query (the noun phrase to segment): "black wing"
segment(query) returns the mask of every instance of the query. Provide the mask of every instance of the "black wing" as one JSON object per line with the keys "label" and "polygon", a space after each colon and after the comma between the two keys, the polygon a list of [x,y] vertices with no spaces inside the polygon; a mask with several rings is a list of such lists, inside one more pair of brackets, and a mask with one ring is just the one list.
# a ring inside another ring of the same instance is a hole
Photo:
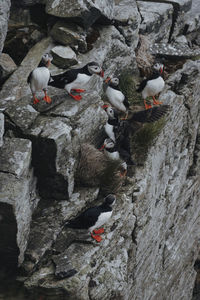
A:
{"label": "black wing", "polygon": [[154,73],[146,79],[141,82],[137,90],[135,91],[139,92],[143,92],[142,91],[145,87],[148,81],[151,80],[158,78],[160,75],[160,73],[159,75],[157,71],[156,73]]}
{"label": "black wing", "polygon": [[125,97],[125,98],[123,102],[126,108],[128,109],[130,105],[126,96]]}
{"label": "black wing", "polygon": [[53,86],[59,88],[64,88],[66,84],[73,82],[77,77],[78,72],[79,74],[79,69],[71,69],[73,70],[68,70],[65,72],[64,73],[52,76],[51,75],[51,79],[48,84],[48,85]]}
{"label": "black wing", "polygon": [[82,213],[76,218],[72,220],[71,220],[65,224],[66,227],[78,229],[87,229],[94,225],[99,216],[101,211],[98,206],[96,206],[91,208],[90,208],[85,211]]}
{"label": "black wing", "polygon": [[143,123],[149,123],[154,122],[160,119],[161,118],[169,111],[170,107],[169,105],[159,105],[161,106],[151,108],[146,110],[138,111],[140,112],[135,112],[128,121],[135,121]]}

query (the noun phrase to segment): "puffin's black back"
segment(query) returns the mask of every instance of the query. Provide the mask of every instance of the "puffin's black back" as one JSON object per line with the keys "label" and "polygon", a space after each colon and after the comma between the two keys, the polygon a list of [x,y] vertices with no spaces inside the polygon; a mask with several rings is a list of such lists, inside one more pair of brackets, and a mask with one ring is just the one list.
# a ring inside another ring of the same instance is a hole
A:
{"label": "puffin's black back", "polygon": [[96,222],[101,213],[105,212],[112,211],[112,209],[110,205],[112,204],[114,200],[113,195],[108,195],[105,199],[105,201],[100,206],[96,206],[91,208],[89,208],[74,219],[65,224],[66,227],[77,229],[87,229],[95,225]]}

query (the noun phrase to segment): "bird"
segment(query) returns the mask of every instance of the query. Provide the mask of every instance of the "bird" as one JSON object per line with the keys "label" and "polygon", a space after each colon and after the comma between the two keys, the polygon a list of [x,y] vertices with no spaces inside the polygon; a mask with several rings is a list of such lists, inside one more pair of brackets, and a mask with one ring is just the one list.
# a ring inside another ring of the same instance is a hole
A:
{"label": "bird", "polygon": [[146,123],[152,123],[158,120],[164,116],[168,111],[170,107],[169,105],[156,106],[147,110],[134,111],[130,110],[129,113],[129,118],[125,120],[118,119],[118,115],[114,108],[108,105],[101,106],[106,112],[108,116],[108,120],[104,127],[105,132],[112,141],[108,143],[108,141],[104,142],[105,145],[102,146],[102,149],[106,148],[105,149],[107,156],[114,155],[109,153],[117,149],[120,157],[123,160],[129,165],[133,165],[136,163],[132,159],[131,151],[130,138],[131,133],[133,133],[133,129],[135,125]]}
{"label": "bird", "polygon": [[[75,229],[87,229],[91,233],[91,237],[97,241],[97,242],[101,242],[102,238],[100,234],[104,233],[104,228],[99,228],[103,225],[108,222],[112,215],[113,207],[116,201],[116,196],[113,194],[109,194],[104,198],[104,202],[100,205],[89,208],[80,214],[80,215],[73,219],[68,221],[65,225],[67,227]],[[95,229],[98,228],[100,229]]]}
{"label": "bird", "polygon": [[118,118],[118,114],[116,110],[115,110],[109,105],[104,104],[102,107],[105,111],[107,113],[108,119],[105,125],[104,124],[104,129],[107,136],[113,140],[114,142],[116,141],[115,136],[115,128],[118,127],[118,122],[119,124]]}
{"label": "bird", "polygon": [[153,99],[153,104],[156,105],[162,104],[162,102],[160,102],[154,97],[157,95],[164,89],[165,83],[163,78],[164,70],[164,65],[160,63],[156,63],[153,68],[153,72],[152,75],[141,82],[137,90],[137,92],[141,92],[144,101],[145,109],[148,109],[153,107],[151,105],[146,103],[146,98],[151,96]]}
{"label": "bird", "polygon": [[68,93],[74,100],[78,101],[82,99],[82,95],[74,95],[70,92],[76,91],[74,92],[80,93],[85,92],[85,89],[83,89],[90,79],[93,74],[96,74],[102,76],[100,77],[104,77],[104,73],[102,69],[98,63],[96,62],[90,62],[81,68],[68,70],[64,73],[53,76],[52,75],[48,85],[55,87],[62,89],[65,89]]}
{"label": "bird", "polygon": [[112,105],[115,108],[121,112],[126,113],[128,113],[127,112],[129,108],[129,103],[127,98],[122,92],[119,87],[119,79],[116,77],[112,78],[108,76],[104,82],[107,84],[105,93],[109,101]]}
{"label": "bird", "polygon": [[50,55],[52,54],[45,53],[42,57],[42,58],[37,68],[34,69],[29,75],[27,79],[27,83],[30,84],[30,88],[33,96],[33,104],[36,104],[40,102],[40,101],[36,96],[36,92],[42,90],[43,90],[45,95],[43,99],[48,103],[51,103],[51,99],[47,94],[47,89],[48,83],[50,79],[50,75],[49,66],[53,57]]}

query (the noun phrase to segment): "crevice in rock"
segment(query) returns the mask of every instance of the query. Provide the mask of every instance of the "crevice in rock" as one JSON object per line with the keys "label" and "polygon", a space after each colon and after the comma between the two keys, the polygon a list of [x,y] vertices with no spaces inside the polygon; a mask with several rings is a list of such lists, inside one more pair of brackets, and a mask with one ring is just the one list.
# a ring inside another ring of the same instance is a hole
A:
{"label": "crevice in rock", "polygon": [[189,169],[188,171],[187,178],[192,177],[197,175],[198,162],[200,159],[200,151],[199,153],[200,147],[200,134],[197,134],[195,145],[193,153],[193,160],[192,164]]}
{"label": "crevice in rock", "polygon": [[196,272],[197,273],[194,287],[193,291],[193,295],[192,300],[198,300],[200,297],[200,254],[195,262],[194,267],[194,268]]}
{"label": "crevice in rock", "polygon": [[2,280],[8,277],[8,278],[12,277],[16,275],[18,262],[19,249],[17,245],[16,237],[17,233],[17,225],[12,206],[6,203],[1,202],[0,205],[0,260],[0,280]]}

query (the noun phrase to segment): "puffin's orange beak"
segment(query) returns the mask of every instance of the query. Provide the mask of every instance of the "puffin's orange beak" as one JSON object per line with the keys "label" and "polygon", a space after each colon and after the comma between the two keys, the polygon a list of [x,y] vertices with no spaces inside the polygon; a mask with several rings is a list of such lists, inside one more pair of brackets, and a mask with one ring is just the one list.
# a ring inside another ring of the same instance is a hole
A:
{"label": "puffin's orange beak", "polygon": [[107,83],[112,79],[109,77],[108,76],[104,82]]}
{"label": "puffin's orange beak", "polygon": [[103,79],[104,76],[104,71],[102,69],[101,72],[99,74]]}
{"label": "puffin's orange beak", "polygon": [[99,149],[99,151],[101,151],[105,148],[105,144],[103,144]]}
{"label": "puffin's orange beak", "polygon": [[51,62],[50,58],[47,63],[47,67],[49,67],[51,63]]}
{"label": "puffin's orange beak", "polygon": [[106,104],[105,104],[103,105],[102,106],[102,107],[104,110],[110,106]]}

